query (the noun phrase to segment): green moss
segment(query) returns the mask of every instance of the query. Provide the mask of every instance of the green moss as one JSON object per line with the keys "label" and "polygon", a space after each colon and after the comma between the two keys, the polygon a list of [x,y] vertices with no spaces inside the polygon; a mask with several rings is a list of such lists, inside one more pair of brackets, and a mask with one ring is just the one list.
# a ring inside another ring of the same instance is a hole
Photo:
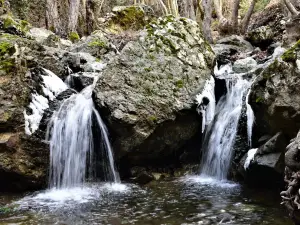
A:
{"label": "green moss", "polygon": [[152,68],[148,67],[149,68],[145,68],[143,69],[147,72],[151,72],[152,70]]}
{"label": "green moss", "polygon": [[15,64],[13,59],[6,59],[4,60],[0,60],[0,70],[5,72],[7,73],[12,71],[13,69],[14,67],[15,69]]}
{"label": "green moss", "polygon": [[13,211],[13,209],[8,207],[0,207],[0,213],[4,214],[5,213],[9,213]]}
{"label": "green moss", "polygon": [[30,25],[27,21],[23,20],[14,20],[12,16],[7,15],[3,22],[3,26],[5,30],[6,29],[13,26],[14,27],[19,31],[24,34],[29,31],[30,27]]}
{"label": "green moss", "polygon": [[14,67],[14,59],[8,58],[10,56],[15,52],[15,48],[14,47],[11,43],[3,41],[0,44],[0,70],[6,72],[6,73],[11,71]]}
{"label": "green moss", "polygon": [[185,83],[181,80],[178,80],[178,82],[177,80],[175,84],[177,88],[183,88],[184,84]]}
{"label": "green moss", "polygon": [[148,120],[155,123],[156,122],[158,121],[157,117],[153,115],[152,115],[148,117]]}
{"label": "green moss", "polygon": [[300,51],[300,40],[298,40],[298,42],[292,47],[284,53],[281,57],[283,61],[288,62],[295,62],[297,59],[297,52],[295,51]]}
{"label": "green moss", "polygon": [[71,32],[69,35],[69,40],[73,42],[74,43],[80,40],[80,37],[77,32]]}
{"label": "green moss", "polygon": [[129,6],[125,7],[120,7],[114,11],[115,17],[114,15],[109,23],[108,29],[110,32],[117,33],[121,32],[125,30],[137,30],[142,29],[150,18],[146,18],[145,15],[143,8],[139,6]]}
{"label": "green moss", "polygon": [[255,102],[258,103],[264,102],[262,101],[265,100],[261,97],[257,97]]}
{"label": "green moss", "polygon": [[3,42],[0,43],[0,57],[2,57],[6,55],[7,54],[11,55],[12,54],[13,54],[15,50],[13,45],[11,43],[3,41]]}
{"label": "green moss", "polygon": [[12,18],[13,17],[8,16],[4,19],[3,24],[4,29],[6,29],[17,24],[16,23]]}
{"label": "green moss", "polygon": [[99,39],[96,39],[92,41],[87,45],[90,47],[96,47],[103,48],[107,48],[107,44],[103,41]]}

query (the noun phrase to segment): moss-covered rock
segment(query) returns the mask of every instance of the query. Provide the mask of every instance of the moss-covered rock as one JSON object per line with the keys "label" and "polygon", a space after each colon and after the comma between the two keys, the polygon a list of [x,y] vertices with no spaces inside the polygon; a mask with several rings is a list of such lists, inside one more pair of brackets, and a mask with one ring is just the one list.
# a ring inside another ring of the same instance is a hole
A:
{"label": "moss-covered rock", "polygon": [[246,40],[248,40],[252,45],[260,47],[264,49],[265,48],[271,44],[273,42],[274,42],[275,35],[271,27],[267,26],[262,26],[248,32],[246,36]]}
{"label": "moss-covered rock", "polygon": [[128,42],[117,57],[109,62],[98,82],[95,89],[96,103],[108,120],[108,125],[113,135],[114,140],[113,144],[118,156],[127,166],[150,165],[163,165],[167,162],[172,163],[178,160],[184,147],[193,136],[199,135],[201,123],[198,119],[193,99],[196,94],[202,91],[206,80],[210,78],[214,59],[214,54],[209,44],[204,40],[201,30],[196,22],[183,18],[179,19],[169,16],[148,25],[146,31],[141,32],[139,38]]}
{"label": "moss-covered rock", "polygon": [[106,21],[100,26],[104,26],[107,31],[111,33],[117,34],[127,30],[138,30],[142,29],[145,25],[149,24],[153,19],[154,18],[149,11],[151,12],[147,6],[138,6],[134,5],[132,6],[118,6],[113,8],[112,13]]}
{"label": "moss-covered rock", "polygon": [[267,68],[263,72],[256,80],[253,86],[250,97],[250,102],[254,111],[257,122],[256,123],[258,127],[257,133],[261,135],[268,134],[273,134],[282,130],[287,137],[292,138],[295,136],[300,128],[300,94],[299,90],[300,80],[300,40],[294,46],[289,49],[279,58]]}
{"label": "moss-covered rock", "polygon": [[80,37],[78,33],[76,32],[72,32],[68,34],[70,35],[68,36],[70,41],[72,41],[74,43],[80,40]]}

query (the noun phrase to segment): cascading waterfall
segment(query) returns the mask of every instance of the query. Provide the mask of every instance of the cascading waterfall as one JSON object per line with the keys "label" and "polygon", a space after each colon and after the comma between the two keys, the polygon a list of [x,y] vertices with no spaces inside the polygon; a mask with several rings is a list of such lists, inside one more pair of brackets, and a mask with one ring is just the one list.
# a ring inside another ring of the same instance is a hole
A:
{"label": "cascading waterfall", "polygon": [[[225,80],[227,91],[226,95],[222,96],[216,107],[213,120],[207,118],[207,112],[210,118],[214,108],[214,107],[210,105],[215,103],[215,97],[212,97],[212,93],[211,89],[215,86],[210,84],[210,88],[205,87],[203,92],[197,96],[198,106],[198,111],[201,112],[203,120],[202,132],[206,124],[207,126],[202,147],[204,153],[202,158],[201,167],[201,176],[206,177],[211,177],[218,180],[226,180],[233,154],[233,147],[237,133],[239,120],[241,116],[243,107],[246,107],[247,123],[247,132],[249,145],[251,148],[252,128],[254,121],[254,114],[251,107],[248,102],[250,88],[253,82],[253,78],[245,78],[252,74],[259,69],[267,68],[274,60],[284,52],[284,48],[278,47],[274,51],[273,55],[269,57],[265,63],[259,65],[253,70],[246,73],[233,73],[231,63],[221,66],[219,69],[217,64],[214,73],[217,78]],[[254,154],[252,150],[249,155],[253,157]],[[204,100],[205,98],[209,100],[208,104]]]}
{"label": "cascading waterfall", "polygon": [[[244,79],[240,76],[236,75],[232,75],[231,77],[226,79],[227,93],[226,95],[221,97],[216,107],[215,117],[213,122],[208,126],[205,135],[203,145],[203,151],[205,152],[202,158],[202,162],[201,175],[206,176],[213,177],[219,180],[225,180],[228,172],[233,152],[232,150],[237,132],[239,119],[242,111],[243,103],[251,85],[251,81]],[[247,114],[250,128],[247,130],[251,130],[253,121],[253,113],[250,105],[247,109]],[[251,140],[251,132],[248,132],[248,139]]]}
{"label": "cascading waterfall", "polygon": [[[228,172],[233,152],[232,150],[237,132],[238,124],[242,109],[245,99],[248,99],[248,93],[252,82],[244,78],[239,74],[232,74],[232,68],[231,64],[222,66],[219,70],[217,64],[214,71],[215,76],[226,81],[227,94],[221,97],[216,107],[212,106],[215,102],[214,92],[210,90],[215,86],[210,84],[210,88],[204,88],[205,91],[200,95],[197,96],[198,106],[198,111],[200,111],[203,117],[213,117],[208,120],[203,121],[202,126],[208,125],[204,137],[203,148],[204,154],[202,158],[201,166],[201,175],[207,177],[212,177],[219,180],[225,180]],[[251,142],[252,128],[254,117],[253,111],[247,102],[248,138],[249,142]],[[206,98],[210,99],[208,105],[202,100]],[[202,127],[202,133],[203,131],[205,127]]]}
{"label": "cascading waterfall", "polygon": [[93,167],[95,163],[94,141],[93,126],[96,126],[101,132],[101,141],[106,153],[108,164],[104,166],[106,167],[106,181],[120,182],[119,176],[115,168],[112,150],[109,140],[106,127],[94,106],[92,95],[94,84],[83,89],[80,93],[74,94],[69,98],[65,100],[58,111],[54,113],[48,126],[47,138],[50,142],[50,188],[67,188],[77,186],[83,183],[88,178],[92,178],[93,172]]}

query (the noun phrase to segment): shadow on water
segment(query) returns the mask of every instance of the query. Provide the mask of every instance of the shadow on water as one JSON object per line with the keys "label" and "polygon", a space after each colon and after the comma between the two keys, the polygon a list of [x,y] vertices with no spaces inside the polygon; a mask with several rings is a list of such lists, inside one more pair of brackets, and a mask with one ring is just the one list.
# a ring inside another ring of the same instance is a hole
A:
{"label": "shadow on water", "polygon": [[251,224],[287,225],[292,224],[284,210],[280,206],[279,195],[268,190],[251,190],[230,182],[219,182],[194,176],[151,183],[145,187],[141,187],[131,184],[113,184],[103,183],[89,184],[81,187],[61,190],[54,189],[30,194],[24,197],[7,195],[0,197],[0,205],[7,204],[0,214],[0,224],[111,224],[115,225],[122,224],[156,225],[161,224]]}

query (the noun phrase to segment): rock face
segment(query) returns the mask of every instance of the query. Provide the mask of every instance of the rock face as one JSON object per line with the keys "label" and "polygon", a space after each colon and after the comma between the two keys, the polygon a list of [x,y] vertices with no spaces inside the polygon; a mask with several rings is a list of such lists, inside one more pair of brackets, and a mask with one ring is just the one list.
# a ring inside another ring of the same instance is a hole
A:
{"label": "rock face", "polygon": [[287,51],[264,71],[256,80],[252,88],[250,99],[250,103],[253,109],[257,119],[257,127],[254,132],[258,135],[273,134],[279,131],[281,131],[290,139],[296,135],[300,127],[300,97],[299,93],[300,77],[300,40],[297,44]]}
{"label": "rock face", "polygon": [[257,149],[250,150],[243,158],[240,163],[240,167],[239,168],[240,172],[244,177],[246,181],[252,185],[258,184],[260,186],[264,185],[265,186],[278,186],[282,181],[284,170],[284,158],[285,148],[287,143],[285,138],[282,133],[277,133],[264,144]]}
{"label": "rock face", "polygon": [[284,179],[286,183],[286,190],[280,193],[283,203],[288,210],[292,219],[294,220],[295,224],[300,224],[300,212],[299,208],[300,202],[299,203],[300,195],[300,178],[299,174],[300,166],[299,156],[300,142],[300,131],[298,134],[291,142],[287,147],[287,151],[285,155],[285,164],[286,166],[285,171],[285,175]]}
{"label": "rock face", "polygon": [[277,4],[273,4],[266,8],[262,11],[253,15],[251,21],[249,28],[249,32],[246,36],[247,40],[248,40],[254,45],[262,48],[263,49],[269,44],[273,42],[281,41],[282,40],[285,28],[284,11],[281,2]]}
{"label": "rock face", "polygon": [[[61,52],[56,49],[49,48],[40,44],[33,40],[23,37],[23,32],[19,35],[14,35],[10,33],[5,33],[7,29],[2,30],[0,29],[0,130],[0,174],[1,190],[12,191],[19,191],[37,189],[46,185],[49,153],[47,144],[43,141],[44,137],[40,138],[35,135],[29,136],[25,134],[25,127],[29,128],[31,132],[33,127],[25,123],[24,115],[30,116],[31,121],[40,118],[38,114],[45,105],[40,103],[50,102],[55,91],[47,94],[48,87],[43,77],[44,76],[50,77],[42,67],[52,70],[62,77],[67,75],[66,67],[60,59]],[[12,27],[19,29],[18,24],[13,23]],[[43,101],[36,102],[37,98]],[[56,89],[58,84],[54,83]],[[31,115],[38,115],[36,117]]]}
{"label": "rock face", "polygon": [[128,165],[132,166],[139,165],[163,165],[174,158],[177,153],[186,143],[190,139],[198,133],[201,123],[194,106],[193,97],[202,90],[210,76],[214,58],[214,54],[209,46],[202,37],[201,31],[196,23],[187,19],[176,19],[172,17],[165,17],[150,25],[137,41],[130,42],[123,48],[118,57],[108,64],[97,84],[95,90],[95,100],[100,110],[107,119],[107,123],[112,132],[114,138],[113,147],[119,151],[117,155]]}
{"label": "rock face", "polygon": [[246,57],[248,58],[237,60],[233,65],[233,71],[237,73],[244,73],[256,68],[257,67],[257,63],[253,58],[249,57]]}

